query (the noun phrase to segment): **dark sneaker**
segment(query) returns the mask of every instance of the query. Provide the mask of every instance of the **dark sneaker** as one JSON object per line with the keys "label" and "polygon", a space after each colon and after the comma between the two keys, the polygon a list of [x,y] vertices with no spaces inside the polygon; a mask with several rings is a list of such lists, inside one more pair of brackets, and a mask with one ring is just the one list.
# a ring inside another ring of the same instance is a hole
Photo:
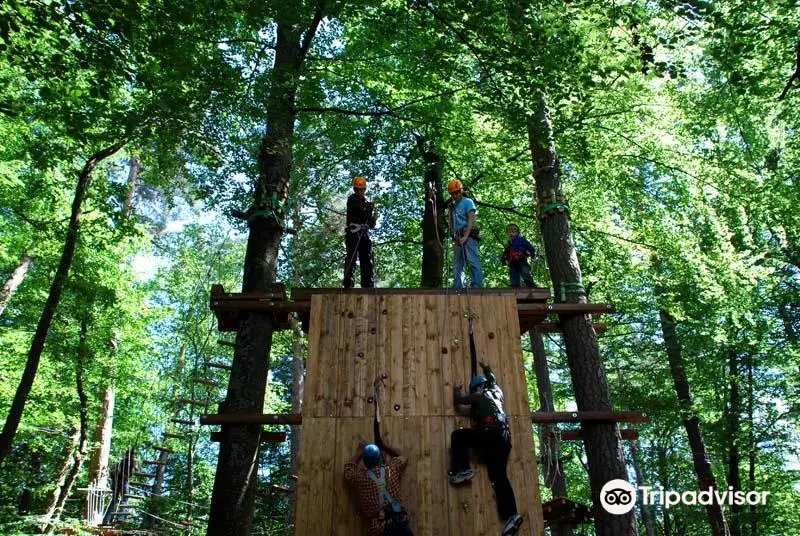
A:
{"label": "dark sneaker", "polygon": [[520,527],[524,519],[518,514],[513,514],[507,521],[502,532],[502,536],[506,536],[516,534]]}
{"label": "dark sneaker", "polygon": [[470,480],[475,476],[474,470],[468,469],[467,470],[461,471],[451,476],[450,477],[450,484],[457,485]]}

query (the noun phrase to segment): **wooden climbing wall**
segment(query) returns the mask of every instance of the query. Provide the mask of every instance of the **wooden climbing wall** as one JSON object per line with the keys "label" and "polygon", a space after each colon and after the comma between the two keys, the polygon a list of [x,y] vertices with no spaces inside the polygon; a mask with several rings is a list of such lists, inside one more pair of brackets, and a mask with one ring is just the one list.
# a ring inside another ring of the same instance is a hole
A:
{"label": "wooden climbing wall", "polygon": [[299,536],[323,535],[354,536],[367,534],[344,483],[343,466],[354,454],[359,438],[372,442],[374,407],[370,402],[375,378],[384,373],[388,375],[380,397],[383,437],[410,459],[403,481],[403,499],[416,536],[499,535],[503,525],[496,512],[495,499],[483,465],[472,464],[477,473],[472,483],[456,488],[448,484],[450,432],[459,427],[470,426],[469,419],[457,415],[451,398],[454,384],[468,385],[471,374],[467,310],[475,312],[475,338],[478,357],[491,365],[505,394],[506,412],[510,419],[513,447],[508,470],[520,513],[526,519],[519,534],[541,536],[544,532],[525,375],[522,361],[516,300],[513,295],[485,290],[461,295],[408,290],[405,294],[383,290],[322,294],[312,296],[309,335],[310,345],[303,408],[303,425],[295,534]]}

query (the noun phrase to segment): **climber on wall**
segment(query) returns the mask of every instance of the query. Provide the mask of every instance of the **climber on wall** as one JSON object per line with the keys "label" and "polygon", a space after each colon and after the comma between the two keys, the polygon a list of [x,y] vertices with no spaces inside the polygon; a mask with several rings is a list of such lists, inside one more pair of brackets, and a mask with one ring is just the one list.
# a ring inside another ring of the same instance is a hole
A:
{"label": "climber on wall", "polygon": [[454,405],[469,405],[473,428],[463,428],[453,431],[451,435],[451,462],[450,483],[457,486],[474,478],[474,473],[470,466],[469,449],[476,448],[487,465],[489,479],[495,491],[498,513],[505,524],[501,536],[515,534],[524,520],[518,513],[513,489],[507,475],[507,465],[511,447],[510,431],[503,407],[503,394],[489,365],[481,362],[483,374],[473,377],[469,386],[470,394],[462,394],[460,385],[454,386]]}
{"label": "climber on wall", "polygon": [[[346,481],[352,489],[360,511],[366,522],[368,529],[367,536],[413,536],[407,515],[401,503],[401,484],[402,476],[407,464],[407,458],[400,456],[399,452],[383,441],[380,448],[374,444],[368,444],[362,440],[359,444],[353,458],[345,464],[344,475]],[[387,463],[381,463],[381,453],[392,458]]]}
{"label": "climber on wall", "polygon": [[357,254],[360,265],[361,288],[374,288],[372,254],[372,245],[368,230],[374,228],[376,224],[376,219],[374,203],[367,201],[365,195],[367,184],[365,177],[361,176],[356,176],[353,181],[354,193],[349,196],[347,202],[345,237],[346,253],[343,285],[345,289],[354,287],[353,278]]}

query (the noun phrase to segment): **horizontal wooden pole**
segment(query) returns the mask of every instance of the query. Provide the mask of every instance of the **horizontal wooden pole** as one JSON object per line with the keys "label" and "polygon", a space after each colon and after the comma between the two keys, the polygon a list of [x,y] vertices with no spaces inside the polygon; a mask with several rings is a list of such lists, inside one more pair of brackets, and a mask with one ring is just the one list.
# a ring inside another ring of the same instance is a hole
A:
{"label": "horizontal wooden pole", "polygon": [[644,423],[649,422],[649,417],[646,413],[640,412],[591,411],[579,411],[575,412],[531,412],[533,422],[537,424],[553,424],[565,422],[611,422]]}
{"label": "horizontal wooden pole", "polygon": [[[276,432],[262,431],[260,438],[260,442],[282,442],[286,441],[287,435],[285,432]],[[223,438],[225,432],[212,432],[210,435],[210,440],[213,442],[220,442]]]}
{"label": "horizontal wooden pole", "polygon": [[[583,439],[583,430],[562,430],[557,432],[561,440],[568,441],[577,441]],[[622,440],[637,440],[639,436],[638,430],[632,429],[620,429],[619,431]]]}
{"label": "horizontal wooden pole", "polygon": [[277,424],[298,425],[302,424],[302,414],[234,414],[207,414],[199,416],[201,425],[262,425]]}

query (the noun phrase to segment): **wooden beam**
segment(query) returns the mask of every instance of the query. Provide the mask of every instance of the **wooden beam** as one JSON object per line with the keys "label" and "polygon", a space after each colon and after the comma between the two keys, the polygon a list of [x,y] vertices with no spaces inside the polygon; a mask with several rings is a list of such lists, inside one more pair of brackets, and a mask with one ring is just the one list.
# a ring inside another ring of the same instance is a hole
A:
{"label": "wooden beam", "polygon": [[278,491],[289,494],[293,493],[296,491],[292,488],[275,484],[273,484],[270,486],[272,490]]}
{"label": "wooden beam", "polygon": [[553,424],[565,422],[611,422],[644,423],[649,422],[649,417],[646,413],[640,412],[591,411],[578,411],[576,412],[531,412],[533,422],[537,424]]}
{"label": "wooden beam", "polygon": [[200,424],[205,425],[273,425],[277,424],[298,425],[302,424],[302,414],[234,414],[206,414],[200,416]]}
{"label": "wooden beam", "polygon": [[[260,442],[282,442],[286,441],[287,436],[286,432],[261,431]],[[221,431],[219,432],[211,432],[210,437],[211,442],[219,442],[223,439],[225,432]]]}
{"label": "wooden beam", "polygon": [[171,438],[174,439],[182,440],[187,438],[188,437],[182,434],[178,434],[169,432],[165,432],[163,435],[164,438],[167,439]]}
{"label": "wooden beam", "polygon": [[206,361],[204,364],[207,367],[212,368],[216,368],[225,370],[229,371],[232,370],[232,366],[225,364]]}
{"label": "wooden beam", "polygon": [[172,419],[171,422],[177,424],[193,426],[196,422],[192,420],[182,419],[175,418],[177,419]]}
{"label": "wooden beam", "polygon": [[159,446],[154,446],[153,448],[158,451],[163,452],[170,454],[174,453],[174,450],[171,449],[167,447]]}
{"label": "wooden beam", "polygon": [[[577,430],[561,430],[557,431],[561,440],[568,441],[578,441],[583,439],[583,431],[579,429]],[[619,429],[621,440],[637,440],[639,437],[639,432],[635,429]]]}
{"label": "wooden beam", "polygon": [[166,465],[166,462],[162,461],[154,460],[146,460],[142,462],[142,463],[146,465]]}

